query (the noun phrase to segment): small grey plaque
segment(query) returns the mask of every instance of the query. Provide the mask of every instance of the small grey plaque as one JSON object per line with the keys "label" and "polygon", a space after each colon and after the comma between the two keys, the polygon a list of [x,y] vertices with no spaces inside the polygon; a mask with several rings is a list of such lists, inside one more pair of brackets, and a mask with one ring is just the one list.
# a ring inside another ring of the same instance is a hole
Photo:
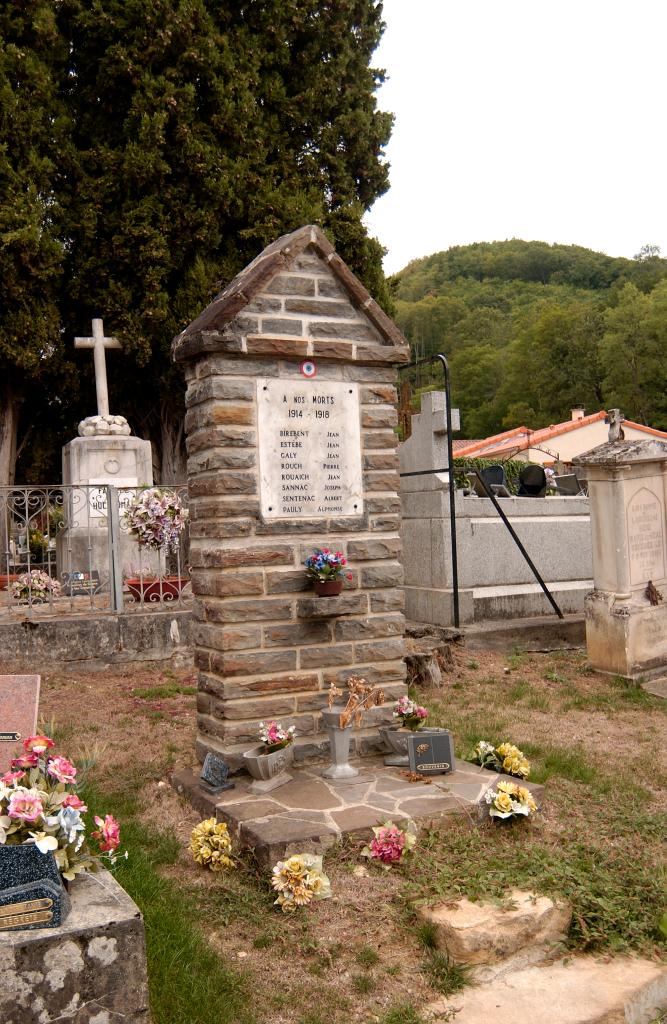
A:
{"label": "small grey plaque", "polygon": [[215,793],[234,788],[235,784],[228,781],[229,767],[225,761],[209,751],[206,756],[200,776],[202,788],[211,793]]}
{"label": "small grey plaque", "polygon": [[449,730],[443,729],[436,730],[422,730],[413,734],[408,737],[408,752],[410,771],[423,775],[446,774],[454,772],[455,760],[453,738]]}

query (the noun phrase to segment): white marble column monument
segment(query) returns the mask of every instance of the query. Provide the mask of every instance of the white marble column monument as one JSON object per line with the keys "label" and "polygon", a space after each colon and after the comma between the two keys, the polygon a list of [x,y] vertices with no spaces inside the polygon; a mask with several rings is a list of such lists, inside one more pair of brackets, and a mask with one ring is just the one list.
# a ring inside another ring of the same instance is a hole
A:
{"label": "white marble column monument", "polygon": [[[67,507],[66,528],[58,539],[58,573],[99,571],[102,576],[108,567],[106,485],[112,485],[120,489],[121,507],[133,499],[137,487],[153,485],[151,442],[131,435],[131,429],[124,416],[109,414],[109,405],[105,356],[106,350],[119,350],[122,346],[117,339],[105,336],[102,318],[92,320],[92,337],[75,337],[75,348],[93,350],[97,401],[97,415],[87,417],[78,425],[79,436],[63,447],[63,484],[73,486],[66,496]],[[137,545],[130,537],[122,536],[123,569],[129,573],[139,567],[139,554]]]}
{"label": "white marble column monument", "polygon": [[574,460],[578,473],[587,479],[591,505],[594,589],[586,599],[586,632],[589,662],[598,670],[631,679],[667,675],[667,444],[656,439],[649,441],[611,441]]}

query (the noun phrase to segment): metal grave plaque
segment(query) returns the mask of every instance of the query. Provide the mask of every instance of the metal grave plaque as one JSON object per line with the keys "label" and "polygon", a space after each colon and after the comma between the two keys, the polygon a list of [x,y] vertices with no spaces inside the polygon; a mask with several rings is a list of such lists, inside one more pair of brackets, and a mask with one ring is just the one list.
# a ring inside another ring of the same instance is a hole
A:
{"label": "metal grave plaque", "polygon": [[408,753],[410,770],[415,773],[426,775],[446,774],[454,771],[455,761],[453,737],[449,730],[443,729],[435,730],[419,730],[408,737]]}
{"label": "metal grave plaque", "polygon": [[359,397],[358,384],[315,380],[279,380],[264,378],[257,380],[258,436],[261,511],[265,519],[280,519],[357,516],[363,513],[363,498]]}

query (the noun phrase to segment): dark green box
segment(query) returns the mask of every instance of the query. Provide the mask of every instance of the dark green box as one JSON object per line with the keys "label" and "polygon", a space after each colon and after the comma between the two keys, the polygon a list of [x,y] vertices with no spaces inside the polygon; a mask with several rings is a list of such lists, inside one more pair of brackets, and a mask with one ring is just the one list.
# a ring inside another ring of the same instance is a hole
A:
{"label": "dark green box", "polygon": [[454,771],[455,763],[454,744],[452,735],[448,729],[422,729],[408,737],[408,753],[410,770],[415,773],[424,775],[447,774]]}

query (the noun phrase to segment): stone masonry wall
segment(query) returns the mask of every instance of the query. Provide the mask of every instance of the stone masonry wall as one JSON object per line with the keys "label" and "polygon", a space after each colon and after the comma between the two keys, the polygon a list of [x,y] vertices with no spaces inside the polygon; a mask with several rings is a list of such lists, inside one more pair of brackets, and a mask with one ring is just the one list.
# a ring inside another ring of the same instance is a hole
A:
{"label": "stone masonry wall", "polygon": [[[362,674],[369,682],[382,684],[388,703],[405,691],[403,591],[400,552],[395,364],[407,360],[407,350],[388,344],[371,321],[350,302],[350,288],[359,288],[352,301],[372,300],[347,269],[346,289],[325,260],[310,247],[270,280],[222,329],[198,334],[198,355],[187,362],[187,431],[192,581],[196,598],[195,661],[199,671],[197,755],[201,758],[211,749],[238,765],[241,753],[257,743],[259,722],[274,718],[297,728],[296,761],[325,756],[327,748],[320,717],[331,681],[339,685],[351,674]],[[298,380],[300,362],[307,357],[317,362],[318,380],[359,382],[365,514],[355,518],[264,521],[260,515],[255,390],[257,376]],[[318,545],[345,551],[353,577],[339,598],[315,597],[302,564]],[[389,703],[365,714],[365,727],[355,733],[358,753],[370,752],[378,744],[376,725],[392,719]]]}

